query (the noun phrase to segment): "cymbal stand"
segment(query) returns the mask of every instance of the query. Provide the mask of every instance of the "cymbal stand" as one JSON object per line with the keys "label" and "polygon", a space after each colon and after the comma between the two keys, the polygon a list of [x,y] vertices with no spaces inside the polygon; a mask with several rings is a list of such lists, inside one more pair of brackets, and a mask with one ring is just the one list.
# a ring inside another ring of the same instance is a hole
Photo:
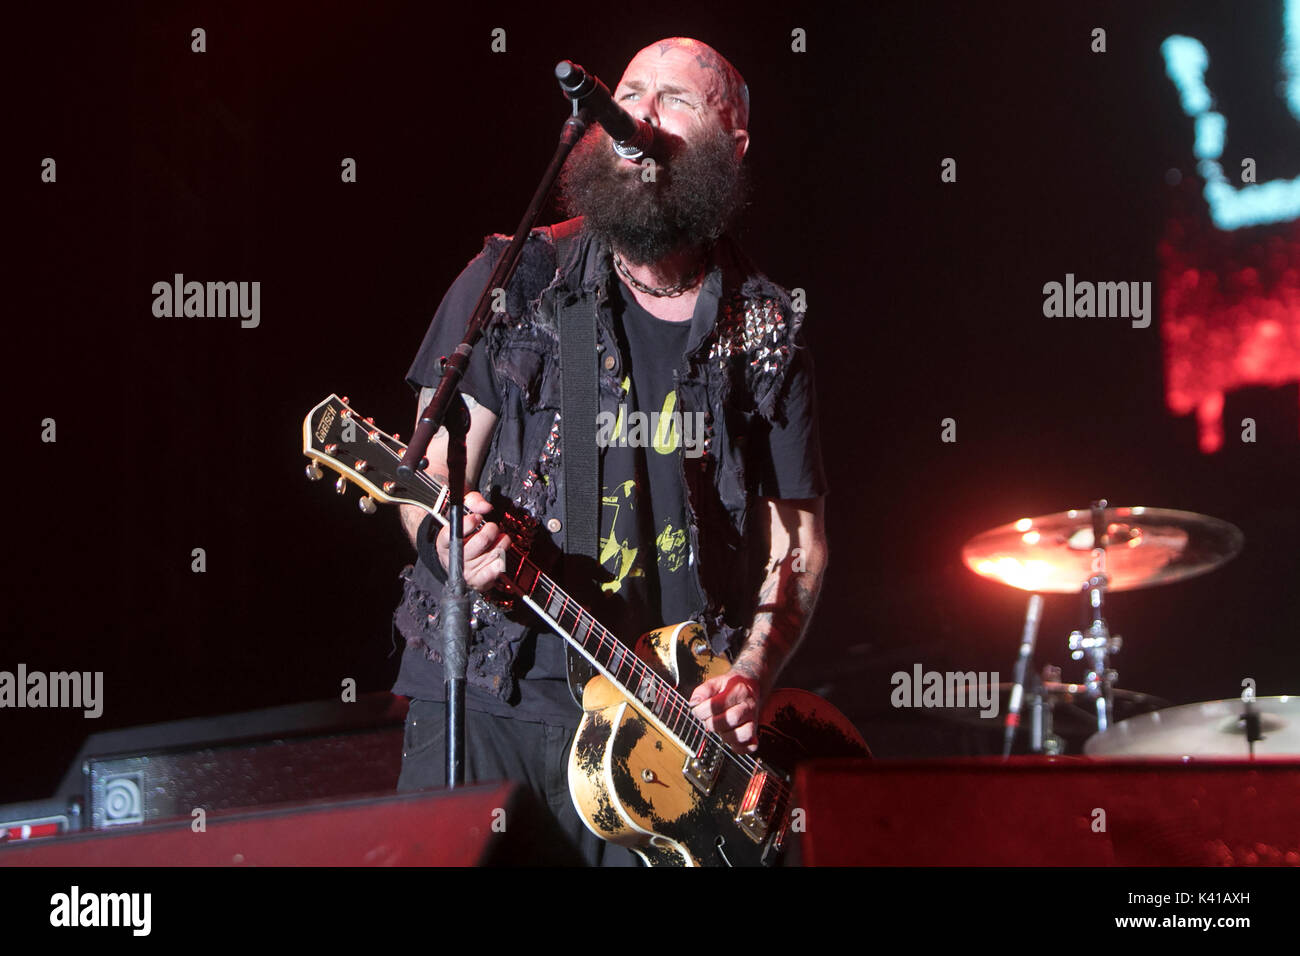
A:
{"label": "cymbal stand", "polygon": [[1093,536],[1093,573],[1082,587],[1082,592],[1088,604],[1091,621],[1086,631],[1074,630],[1069,637],[1069,647],[1073,660],[1088,658],[1090,668],[1085,679],[1086,688],[1095,705],[1099,733],[1108,730],[1113,718],[1113,688],[1119,673],[1109,667],[1109,655],[1118,651],[1122,645],[1122,637],[1111,635],[1103,614],[1104,598],[1109,578],[1106,572],[1106,559],[1108,539],[1105,516],[1106,499],[1092,502]]}
{"label": "cymbal stand", "polygon": [[1060,681],[1060,668],[1052,665],[1045,665],[1039,675],[1035,675],[1027,699],[1030,715],[1029,752],[1051,756],[1060,755],[1064,750],[1064,740],[1054,732],[1053,708],[1055,704],[1050,687]]}

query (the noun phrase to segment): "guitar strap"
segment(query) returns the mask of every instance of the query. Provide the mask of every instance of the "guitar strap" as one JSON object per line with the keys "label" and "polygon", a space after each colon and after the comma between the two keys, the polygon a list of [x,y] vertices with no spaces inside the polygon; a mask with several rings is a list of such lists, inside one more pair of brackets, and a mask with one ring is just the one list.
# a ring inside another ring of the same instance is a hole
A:
{"label": "guitar strap", "polygon": [[[596,440],[596,425],[598,409],[598,383],[596,305],[590,298],[581,297],[571,305],[558,304],[557,309],[560,333],[562,458],[565,482],[564,507],[566,523],[564,554],[592,559],[583,566],[595,566],[599,528],[599,456]],[[576,704],[581,708],[583,687],[597,673],[586,660],[566,642],[566,672],[570,692]],[[558,269],[567,270],[577,245],[577,230],[570,221],[553,228]]]}

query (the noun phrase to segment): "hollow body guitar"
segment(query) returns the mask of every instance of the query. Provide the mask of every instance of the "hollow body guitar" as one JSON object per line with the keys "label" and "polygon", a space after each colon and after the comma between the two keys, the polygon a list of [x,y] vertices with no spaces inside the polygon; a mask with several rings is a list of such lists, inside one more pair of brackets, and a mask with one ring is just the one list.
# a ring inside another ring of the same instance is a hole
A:
{"label": "hollow body guitar", "polygon": [[[751,754],[734,749],[692,715],[688,699],[697,684],[729,670],[727,658],[715,655],[703,628],[691,622],[651,631],[630,649],[531,561],[525,542],[533,532],[508,514],[503,519],[516,542],[506,560],[511,592],[585,657],[598,673],[584,688],[584,712],[570,756],[568,778],[573,803],[589,829],[605,840],[631,848],[649,865],[770,865],[778,862],[789,832],[801,830],[801,810],[790,805],[790,774],[797,761],[814,757],[858,757],[870,753],[856,729],[835,707],[809,692],[787,689],[772,692],[760,720],[758,752]],[[406,446],[351,410],[345,399],[332,395],[309,412],[303,426],[303,451],[311,460],[307,476],[319,479],[321,464],[340,474],[336,487],[342,493],[350,481],[369,493],[360,508],[372,514],[378,502],[419,506],[445,525],[449,506],[448,488],[422,473],[407,482],[396,473]]]}

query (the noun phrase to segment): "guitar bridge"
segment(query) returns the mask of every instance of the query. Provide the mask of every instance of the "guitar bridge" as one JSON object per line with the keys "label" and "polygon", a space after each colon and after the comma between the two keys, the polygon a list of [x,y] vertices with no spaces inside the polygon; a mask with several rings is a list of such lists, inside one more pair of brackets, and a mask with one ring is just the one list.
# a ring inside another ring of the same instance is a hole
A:
{"label": "guitar bridge", "polygon": [[768,770],[760,763],[759,768],[750,779],[734,820],[738,827],[756,843],[762,843],[768,833],[777,810],[782,789],[782,778]]}
{"label": "guitar bridge", "polygon": [[700,754],[687,759],[683,767],[683,776],[705,796],[711,793],[721,768],[723,751],[716,746],[706,743]]}

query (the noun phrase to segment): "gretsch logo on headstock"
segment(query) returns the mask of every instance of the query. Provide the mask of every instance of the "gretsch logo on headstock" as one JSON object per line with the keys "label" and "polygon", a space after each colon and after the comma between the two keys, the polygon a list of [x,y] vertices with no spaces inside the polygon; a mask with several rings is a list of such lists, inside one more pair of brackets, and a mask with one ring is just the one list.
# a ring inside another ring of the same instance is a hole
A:
{"label": "gretsch logo on headstock", "polygon": [[337,416],[336,410],[333,406],[329,406],[323,415],[321,421],[316,430],[315,435],[317,442],[323,442],[332,424]]}

